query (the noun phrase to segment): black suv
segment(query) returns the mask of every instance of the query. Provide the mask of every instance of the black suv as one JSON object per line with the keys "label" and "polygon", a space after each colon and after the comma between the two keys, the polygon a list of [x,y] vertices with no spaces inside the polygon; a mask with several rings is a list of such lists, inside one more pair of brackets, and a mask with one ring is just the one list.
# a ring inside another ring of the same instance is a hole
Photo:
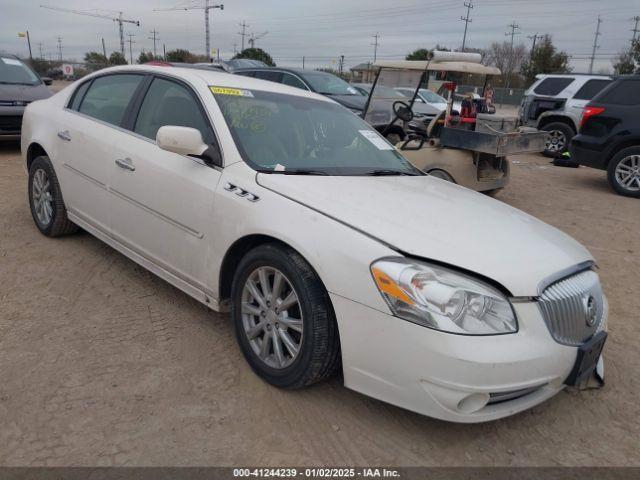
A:
{"label": "black suv", "polygon": [[609,184],[618,194],[640,198],[640,75],[631,75],[618,78],[603,90],[584,108],[579,134],[573,138],[571,146],[572,158],[579,164],[607,171]]}

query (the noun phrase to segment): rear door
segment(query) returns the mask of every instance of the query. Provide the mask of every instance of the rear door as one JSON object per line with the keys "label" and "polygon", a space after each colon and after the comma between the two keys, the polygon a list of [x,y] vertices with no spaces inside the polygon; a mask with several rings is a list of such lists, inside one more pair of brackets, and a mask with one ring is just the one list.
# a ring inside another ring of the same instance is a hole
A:
{"label": "rear door", "polygon": [[61,114],[59,122],[56,154],[62,166],[61,179],[65,196],[64,200],[70,212],[104,231],[110,231],[109,186],[114,146],[119,144],[122,138],[127,136],[122,127],[126,112],[136,91],[142,83],[144,75],[136,74],[113,74],[97,77],[81,85],[74,94],[69,105]]}
{"label": "rear door", "polygon": [[217,147],[217,142],[208,117],[197,94],[190,86],[176,79],[155,76],[146,91],[139,95],[127,126],[132,130],[119,144],[113,146],[112,158],[109,165],[112,171],[111,191],[112,227],[114,237],[136,253],[200,290],[206,290],[206,285],[210,285],[207,259],[215,230],[212,213],[215,190],[221,176],[221,170],[206,165],[201,159],[169,152],[159,148],[155,142],[158,129],[166,125],[186,126],[199,129],[206,144]]}

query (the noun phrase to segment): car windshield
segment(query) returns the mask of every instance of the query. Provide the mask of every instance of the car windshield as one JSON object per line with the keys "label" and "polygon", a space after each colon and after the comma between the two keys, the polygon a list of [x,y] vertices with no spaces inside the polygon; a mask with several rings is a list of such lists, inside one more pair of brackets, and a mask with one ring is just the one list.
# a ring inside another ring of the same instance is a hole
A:
{"label": "car windshield", "polygon": [[320,72],[304,72],[302,75],[305,80],[309,83],[314,91],[321,94],[330,95],[361,95],[355,88],[345,81],[340,78],[328,73]]}
{"label": "car windshield", "polygon": [[36,85],[40,84],[41,82],[38,76],[28,67],[21,61],[17,59],[5,57],[0,57],[0,84]]}
{"label": "car windshield", "polygon": [[334,175],[418,175],[422,174],[400,155],[396,149],[360,118],[341,106],[328,102],[309,98],[263,91],[253,91],[211,87],[238,148],[245,161],[253,168],[261,172],[279,174]]}
{"label": "car windshield", "polygon": [[419,93],[424,100],[429,103],[447,103],[446,99],[432,91],[428,89],[420,89]]}
{"label": "car windshield", "polygon": [[386,99],[399,98],[406,99],[409,97],[402,92],[398,91],[393,88],[382,85],[377,85],[375,91],[374,98],[388,98]]}

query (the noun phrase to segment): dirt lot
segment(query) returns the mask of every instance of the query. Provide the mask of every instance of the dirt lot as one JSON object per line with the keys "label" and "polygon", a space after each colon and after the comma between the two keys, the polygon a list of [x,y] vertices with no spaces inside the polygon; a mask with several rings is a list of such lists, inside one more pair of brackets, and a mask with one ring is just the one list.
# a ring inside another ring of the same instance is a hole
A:
{"label": "dirt lot", "polygon": [[512,184],[497,197],[559,227],[585,244],[597,258],[610,304],[610,336],[606,350],[607,385],[600,391],[565,391],[538,407],[508,419],[481,425],[455,425],[429,419],[346,390],[338,378],[301,392],[280,391],[265,384],[251,372],[235,344],[230,323],[87,234],[51,240],[36,232],[26,202],[26,181],[16,145],[0,145],[0,465],[368,465],[640,465],[640,330],[638,286],[640,282],[640,201],[617,196],[609,190],[603,172],[552,167],[542,156],[515,157]]}

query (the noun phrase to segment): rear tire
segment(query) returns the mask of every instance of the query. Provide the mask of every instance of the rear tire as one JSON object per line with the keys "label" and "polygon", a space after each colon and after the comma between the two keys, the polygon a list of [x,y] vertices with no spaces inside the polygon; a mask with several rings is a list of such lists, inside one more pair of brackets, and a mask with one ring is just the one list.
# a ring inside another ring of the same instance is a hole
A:
{"label": "rear tire", "polygon": [[618,194],[636,198],[640,198],[640,146],[634,146],[622,150],[615,155],[608,164],[607,172],[607,176],[609,184]]}
{"label": "rear tire", "polygon": [[337,324],[328,293],[313,269],[295,250],[276,244],[265,244],[252,250],[240,261],[233,280],[231,296],[232,302],[231,313],[235,326],[236,337],[243,354],[255,373],[269,383],[277,387],[291,389],[301,388],[323,380],[335,372],[340,363],[340,348]]}
{"label": "rear tire", "polygon": [[75,233],[79,228],[67,218],[67,214],[58,180],[50,160],[47,156],[39,156],[33,160],[29,169],[28,187],[29,203],[33,219],[40,232],[49,237],[56,237]]}
{"label": "rear tire", "polygon": [[575,133],[573,129],[568,124],[561,122],[551,122],[540,129],[549,133],[549,137],[546,143],[546,148],[543,154],[549,157],[558,157],[568,150],[569,145]]}

